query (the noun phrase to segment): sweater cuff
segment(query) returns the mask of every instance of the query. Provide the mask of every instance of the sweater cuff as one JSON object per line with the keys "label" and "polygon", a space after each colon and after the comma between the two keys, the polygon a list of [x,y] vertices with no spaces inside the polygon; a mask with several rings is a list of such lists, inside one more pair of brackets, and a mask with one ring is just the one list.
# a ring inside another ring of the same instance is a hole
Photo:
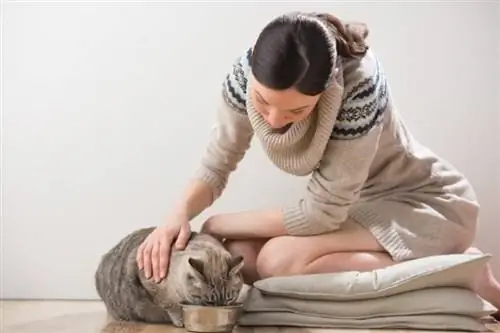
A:
{"label": "sweater cuff", "polygon": [[212,192],[212,202],[218,199],[221,195],[226,185],[226,182],[224,178],[206,167],[202,166],[194,173],[194,178],[202,181],[206,183],[211,188]]}
{"label": "sweater cuff", "polygon": [[298,236],[305,236],[311,234],[311,229],[307,219],[299,204],[298,206],[288,207],[283,209],[284,219],[284,225],[289,235]]}

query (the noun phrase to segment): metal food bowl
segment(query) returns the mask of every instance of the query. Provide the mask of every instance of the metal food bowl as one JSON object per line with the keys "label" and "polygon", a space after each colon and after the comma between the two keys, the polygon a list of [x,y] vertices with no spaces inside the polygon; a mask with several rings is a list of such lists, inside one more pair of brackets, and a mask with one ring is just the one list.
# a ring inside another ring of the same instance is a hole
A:
{"label": "metal food bowl", "polygon": [[242,304],[230,306],[213,307],[209,306],[186,305],[182,303],[184,328],[188,331],[192,332],[209,333],[216,333],[231,332],[237,324],[240,312],[244,308]]}

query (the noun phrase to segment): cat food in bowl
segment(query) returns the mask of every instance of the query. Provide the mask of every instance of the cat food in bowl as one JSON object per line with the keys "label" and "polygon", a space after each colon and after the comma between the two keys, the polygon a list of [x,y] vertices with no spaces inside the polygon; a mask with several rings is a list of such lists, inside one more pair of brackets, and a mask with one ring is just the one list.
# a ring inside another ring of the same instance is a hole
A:
{"label": "cat food in bowl", "polygon": [[243,306],[242,304],[237,304],[239,305],[217,307],[188,305],[182,305],[183,311],[183,316],[184,328],[188,331],[192,332],[207,333],[231,332],[236,325],[241,310]]}

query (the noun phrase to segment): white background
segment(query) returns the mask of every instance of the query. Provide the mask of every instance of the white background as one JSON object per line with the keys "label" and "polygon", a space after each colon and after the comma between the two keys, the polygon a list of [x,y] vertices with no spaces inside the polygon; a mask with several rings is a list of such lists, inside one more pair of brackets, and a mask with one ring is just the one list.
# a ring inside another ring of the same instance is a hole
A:
{"label": "white background", "polygon": [[[399,109],[417,138],[460,168],[474,184],[482,204],[482,220],[478,238],[479,247],[494,254],[495,273],[500,277],[500,126],[500,40],[500,2],[466,3],[423,2],[419,5],[405,3],[287,3],[277,4],[235,3],[201,4],[93,2],[56,3],[11,1],[3,3],[3,14],[2,187],[2,296],[6,298],[94,299],[93,274],[100,256],[125,234],[136,228],[162,223],[172,203],[196,168],[215,116],[215,105],[223,79],[235,58],[253,42],[262,27],[276,15],[289,10],[329,11],[346,20],[361,20],[371,27],[370,44],[383,62]],[[305,179],[292,178],[277,171],[265,158],[256,140],[253,147],[234,175],[225,195],[208,213],[286,204],[295,201],[304,190]]]}

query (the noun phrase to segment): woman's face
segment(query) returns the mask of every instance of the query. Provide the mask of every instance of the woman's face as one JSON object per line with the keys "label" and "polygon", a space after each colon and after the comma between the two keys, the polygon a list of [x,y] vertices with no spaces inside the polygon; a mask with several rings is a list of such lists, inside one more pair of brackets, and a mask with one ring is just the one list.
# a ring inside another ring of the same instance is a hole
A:
{"label": "woman's face", "polygon": [[252,88],[250,95],[254,106],[256,110],[266,121],[272,129],[280,129],[292,123],[297,122],[307,117],[313,110],[321,95],[310,96],[302,94],[293,88],[279,91],[270,89],[262,85],[252,76],[253,81]]}

